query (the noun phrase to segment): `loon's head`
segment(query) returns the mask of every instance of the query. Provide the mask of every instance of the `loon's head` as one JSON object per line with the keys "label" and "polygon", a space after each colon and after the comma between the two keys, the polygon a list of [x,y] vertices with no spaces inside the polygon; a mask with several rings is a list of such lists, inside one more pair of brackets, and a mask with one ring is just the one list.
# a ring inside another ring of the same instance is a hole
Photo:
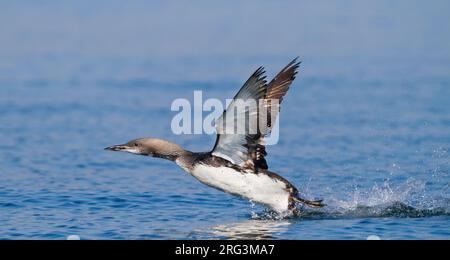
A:
{"label": "loon's head", "polygon": [[105,148],[105,150],[114,151],[119,151],[148,156],[168,159],[171,160],[175,160],[179,156],[186,152],[186,151],[179,146],[173,143],[164,140],[153,138],[139,138],[120,145],[116,145]]}

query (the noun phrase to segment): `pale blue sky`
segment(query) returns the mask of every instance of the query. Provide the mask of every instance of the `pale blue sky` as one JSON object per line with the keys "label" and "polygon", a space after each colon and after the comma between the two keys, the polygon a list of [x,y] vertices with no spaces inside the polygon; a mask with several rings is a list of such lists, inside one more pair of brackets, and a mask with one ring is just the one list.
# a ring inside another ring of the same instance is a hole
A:
{"label": "pale blue sky", "polygon": [[[60,79],[70,77],[104,78],[109,76],[121,78],[138,77],[148,77],[159,80],[197,80],[240,79],[256,66],[261,65],[277,68],[298,54],[310,68],[305,73],[312,75],[319,73],[332,74],[346,71],[345,67],[363,64],[392,62],[413,63],[417,67],[425,62],[448,61],[450,57],[450,2],[445,0],[422,1],[414,0],[384,0],[374,1],[364,0],[322,1],[305,1],[90,1],[0,1],[0,78],[36,78],[43,77]],[[447,67],[436,66],[435,70],[447,73]]]}

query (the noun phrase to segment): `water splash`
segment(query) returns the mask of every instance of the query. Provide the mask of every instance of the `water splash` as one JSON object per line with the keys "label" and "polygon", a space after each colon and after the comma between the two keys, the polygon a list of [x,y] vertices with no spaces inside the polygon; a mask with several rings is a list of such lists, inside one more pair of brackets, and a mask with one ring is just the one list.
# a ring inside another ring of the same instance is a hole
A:
{"label": "water splash", "polygon": [[[302,212],[300,219],[319,219],[342,218],[378,218],[387,217],[410,218],[416,218],[438,216],[450,216],[450,198],[446,197],[446,193],[438,192],[434,193],[426,192],[426,182],[410,179],[401,185],[393,186],[387,179],[382,185],[376,184],[371,188],[366,191],[356,187],[352,191],[347,193],[348,200],[344,200],[333,197],[325,199],[326,207],[322,209],[312,209],[305,207],[301,208]],[[289,218],[293,218],[292,214],[278,214],[272,211],[265,211],[261,213],[252,212],[252,219],[267,220],[279,220]]]}
{"label": "water splash", "polygon": [[328,199],[329,209],[339,212],[353,211],[361,207],[375,208],[384,205],[389,205],[400,202],[407,204],[413,204],[425,197],[425,183],[411,179],[405,183],[393,188],[387,179],[382,185],[376,184],[371,188],[367,190],[363,190],[355,186],[354,191],[348,192],[347,196],[350,200],[344,200],[333,198]]}

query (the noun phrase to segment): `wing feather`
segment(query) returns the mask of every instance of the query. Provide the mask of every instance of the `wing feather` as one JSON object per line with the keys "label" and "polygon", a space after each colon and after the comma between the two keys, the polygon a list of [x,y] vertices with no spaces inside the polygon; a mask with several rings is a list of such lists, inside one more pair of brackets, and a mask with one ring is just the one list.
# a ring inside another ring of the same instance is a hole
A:
{"label": "wing feather", "polygon": [[[224,112],[221,117],[216,120],[217,137],[215,145],[212,151],[213,155],[221,157],[237,165],[250,168],[257,172],[258,169],[269,169],[265,157],[267,155],[264,144],[264,137],[270,133],[273,127],[270,118],[276,118],[279,112],[279,105],[296,76],[298,68],[300,64],[296,58],[280,71],[269,84],[266,84],[263,67],[258,68],[245,83]],[[260,114],[259,111],[261,107],[260,101],[269,114],[266,121],[259,119]],[[241,126],[245,123],[245,132],[236,132],[238,125]],[[242,102],[246,103],[245,109],[238,109]],[[264,122],[261,126],[260,122]]]}

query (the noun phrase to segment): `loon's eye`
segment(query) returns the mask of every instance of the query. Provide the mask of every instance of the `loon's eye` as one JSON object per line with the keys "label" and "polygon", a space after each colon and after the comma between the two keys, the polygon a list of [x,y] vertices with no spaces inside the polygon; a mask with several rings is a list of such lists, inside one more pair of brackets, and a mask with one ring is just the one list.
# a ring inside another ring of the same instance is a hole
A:
{"label": "loon's eye", "polygon": [[138,145],[138,143],[135,143],[134,146],[137,147]]}

